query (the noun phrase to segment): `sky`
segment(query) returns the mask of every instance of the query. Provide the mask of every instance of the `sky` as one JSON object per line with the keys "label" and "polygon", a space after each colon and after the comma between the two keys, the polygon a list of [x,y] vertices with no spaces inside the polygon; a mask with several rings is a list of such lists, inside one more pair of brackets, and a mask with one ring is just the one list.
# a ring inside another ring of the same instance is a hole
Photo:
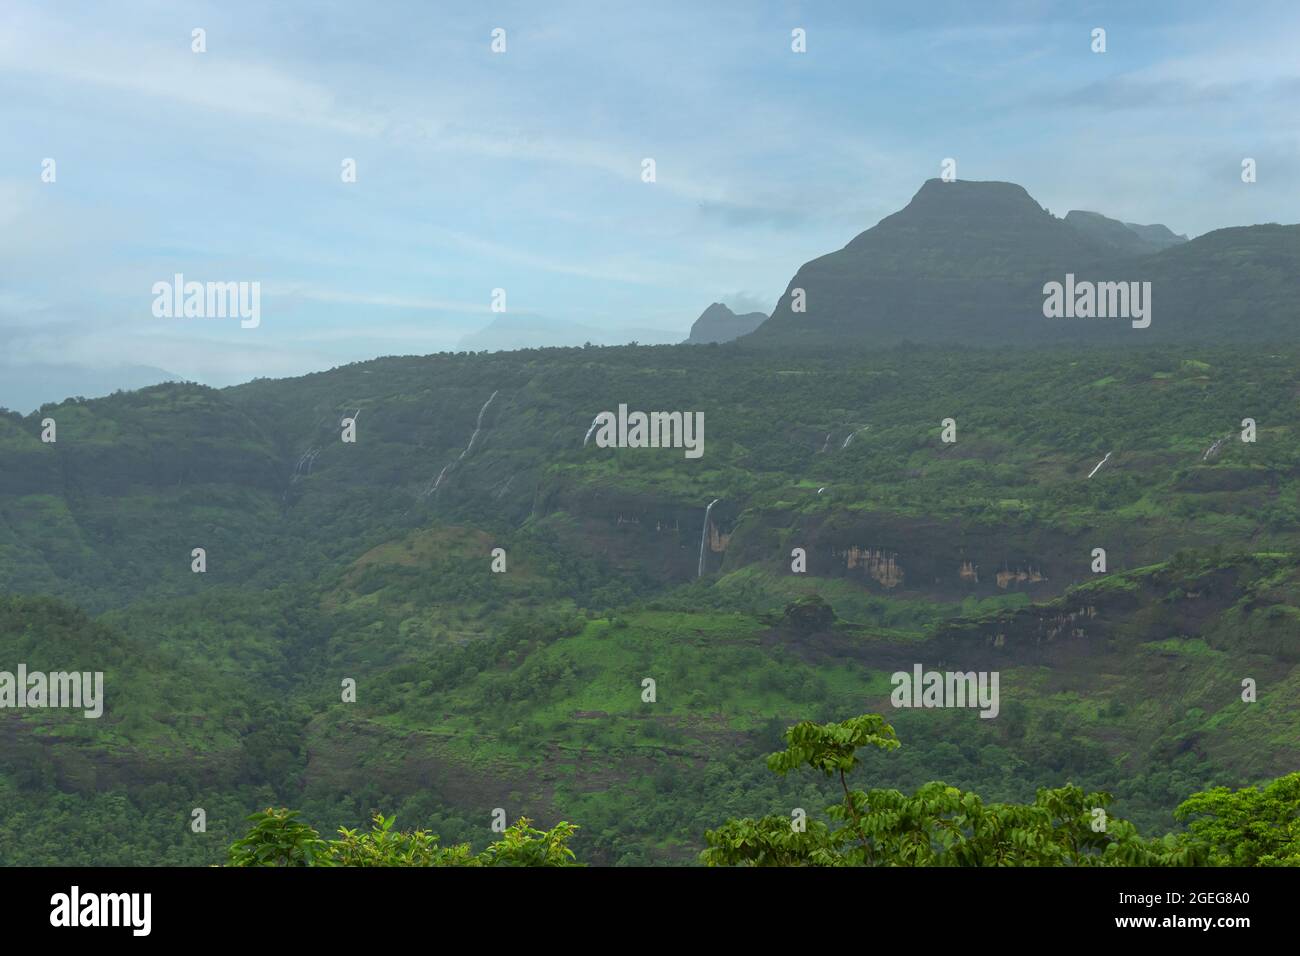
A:
{"label": "sky", "polygon": [[[146,366],[212,385],[300,374],[379,356],[446,351],[493,320],[493,289],[505,289],[508,317],[609,329],[658,329],[682,337],[705,306],[722,300],[738,312],[769,311],[801,263],[836,249],[905,203],[951,156],[960,179],[1016,181],[1057,216],[1077,207],[1194,236],[1223,226],[1300,221],[1300,4],[1124,3],[534,2],[90,3],[0,0],[0,405],[6,376],[64,389],[67,373],[97,382],[127,366]],[[153,285],[179,272],[188,280],[260,282],[261,324],[243,329],[238,320],[155,317]],[[1241,182],[1244,157],[1256,159],[1257,182]],[[792,51],[792,30],[806,31],[806,53]],[[1106,53],[1093,52],[1093,29],[1106,30]],[[206,52],[194,53],[193,30],[205,30]],[[493,30],[505,30],[505,52],[493,52]],[[356,161],[356,182],[342,181],[346,159]],[[655,160],[655,181],[643,181],[644,159]],[[44,160],[55,160],[55,181],[43,182]]]}

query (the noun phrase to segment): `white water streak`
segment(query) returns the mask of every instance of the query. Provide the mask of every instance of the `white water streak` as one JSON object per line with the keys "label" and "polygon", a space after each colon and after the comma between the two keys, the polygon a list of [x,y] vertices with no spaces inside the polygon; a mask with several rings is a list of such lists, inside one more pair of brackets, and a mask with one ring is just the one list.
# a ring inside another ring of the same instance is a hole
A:
{"label": "white water streak", "polygon": [[707,507],[703,527],[699,555],[697,578],[702,576],[704,568],[705,553],[705,549],[708,537],[708,531],[710,524],[710,515],[712,507],[717,504],[720,499],[714,499]]}
{"label": "white water streak", "polygon": [[1108,452],[1104,458],[1094,467],[1087,477],[1091,479],[1104,464],[1108,461],[1112,454],[1112,452]]}
{"label": "white water streak", "polygon": [[443,467],[432,486],[425,494],[430,495],[437,491],[447,471],[451,466],[451,462]]}
{"label": "white water streak", "polygon": [[481,430],[483,417],[486,411],[499,392],[498,390],[492,393],[479,411],[474,431],[466,447],[455,460],[444,466],[431,486],[422,495],[426,497],[431,495],[437,491],[447,473],[452,467],[460,462],[470,453]]}
{"label": "white water streak", "polygon": [[851,432],[846,438],[841,446],[841,450],[847,448],[850,443],[859,431],[867,430],[870,426],[864,426],[864,427]]}
{"label": "white water streak", "polygon": [[291,483],[306,475],[310,475],[312,466],[320,453],[320,448],[311,448],[301,456],[296,465],[291,479]]}
{"label": "white water streak", "polygon": [[482,420],[485,412],[498,393],[498,391],[494,391],[481,408],[476,421],[476,427],[466,448],[456,460],[459,461],[469,454],[472,449],[481,429]]}

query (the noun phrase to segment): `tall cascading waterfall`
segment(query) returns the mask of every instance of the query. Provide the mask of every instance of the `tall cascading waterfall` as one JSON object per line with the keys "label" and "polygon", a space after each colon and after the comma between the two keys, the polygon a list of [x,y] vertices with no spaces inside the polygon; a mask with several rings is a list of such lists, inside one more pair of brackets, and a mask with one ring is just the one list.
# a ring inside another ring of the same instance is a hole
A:
{"label": "tall cascading waterfall", "polygon": [[583,445],[585,448],[601,417],[599,413],[593,420],[584,438]]}
{"label": "tall cascading waterfall", "polygon": [[717,504],[720,499],[714,499],[707,507],[703,527],[699,555],[697,578],[702,576],[704,568],[705,550],[708,538],[708,532],[710,521],[710,514],[713,506]]}
{"label": "tall cascading waterfall", "polygon": [[422,493],[422,497],[428,497],[438,490],[444,478],[451,469],[460,462],[470,453],[481,430],[483,417],[486,411],[499,392],[499,390],[495,390],[481,408],[476,420],[476,426],[466,447],[455,460],[444,466],[432,484]]}
{"label": "tall cascading waterfall", "polygon": [[476,426],[474,431],[466,448],[457,459],[458,462],[465,457],[472,449],[479,433],[480,433],[482,420],[487,409],[498,393],[498,391],[494,391],[481,408],[476,421]]}

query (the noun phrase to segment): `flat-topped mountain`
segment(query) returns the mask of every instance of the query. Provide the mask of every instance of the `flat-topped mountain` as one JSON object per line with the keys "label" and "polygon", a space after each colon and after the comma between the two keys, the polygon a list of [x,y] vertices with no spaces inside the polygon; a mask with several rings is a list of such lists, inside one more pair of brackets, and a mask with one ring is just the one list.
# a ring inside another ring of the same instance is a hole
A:
{"label": "flat-topped mountain", "polygon": [[702,344],[727,342],[753,331],[769,317],[763,312],[754,312],[738,315],[723,303],[715,302],[702,313],[692,326],[685,344]]}

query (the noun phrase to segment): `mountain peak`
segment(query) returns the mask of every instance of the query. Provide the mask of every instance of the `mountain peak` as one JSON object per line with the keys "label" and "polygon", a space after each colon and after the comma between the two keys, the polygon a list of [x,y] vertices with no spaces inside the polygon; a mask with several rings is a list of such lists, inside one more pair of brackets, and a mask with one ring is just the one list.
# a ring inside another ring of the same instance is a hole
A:
{"label": "mountain peak", "polygon": [[1022,185],[1006,181],[985,181],[956,179],[948,181],[936,177],[925,180],[913,199],[934,194],[950,198],[955,195],[983,195],[1019,198],[1034,202]]}
{"label": "mountain peak", "polygon": [[[1163,226],[1131,224],[1093,212],[1072,211],[1063,219],[1052,215],[1015,183],[930,179],[922,185],[907,206],[851,239],[843,248],[802,264],[768,320],[745,339],[751,344],[840,346],[854,343],[878,347],[908,341],[985,344],[1109,340],[1126,333],[1125,323],[1054,323],[1043,320],[1043,284],[1073,275],[1093,281],[1149,281],[1165,318],[1144,339],[1178,335],[1213,339],[1231,327],[1212,312],[1230,302],[1234,315],[1255,315],[1254,327],[1274,334],[1293,327],[1293,315],[1277,304],[1293,302],[1293,265],[1300,249],[1293,238],[1300,229],[1281,234],[1260,232],[1187,241]],[[1243,290],[1239,269],[1248,254],[1266,277]],[[1219,242],[1239,253],[1238,259],[1215,259]]]}
{"label": "mountain peak", "polygon": [[754,330],[767,319],[767,315],[761,311],[738,315],[722,302],[714,302],[704,310],[692,326],[686,344],[704,344],[729,341]]}
{"label": "mountain peak", "polygon": [[1021,210],[1026,212],[1043,213],[1043,209],[1022,186],[1011,182],[957,180],[945,181],[936,177],[926,181],[917,192],[903,212],[913,209],[931,210],[986,212],[1000,208]]}
{"label": "mountain peak", "polygon": [[849,250],[861,249],[875,242],[891,242],[890,236],[926,234],[936,237],[965,235],[971,237],[977,246],[984,240],[979,238],[991,230],[1016,243],[1034,233],[1059,227],[1059,222],[1038,204],[1021,185],[1007,182],[989,181],[943,180],[936,178],[926,181],[904,208],[882,220],[879,224],[856,237],[845,248]]}

